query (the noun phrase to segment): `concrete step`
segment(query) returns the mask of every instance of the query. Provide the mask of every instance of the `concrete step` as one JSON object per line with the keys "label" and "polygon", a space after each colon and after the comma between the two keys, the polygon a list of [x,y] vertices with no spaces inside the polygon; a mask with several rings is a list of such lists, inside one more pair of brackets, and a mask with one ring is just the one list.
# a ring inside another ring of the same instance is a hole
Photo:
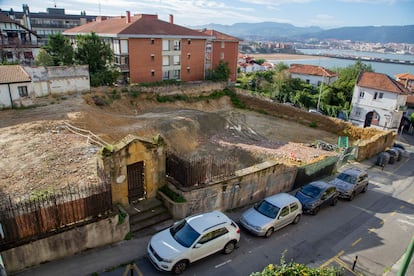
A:
{"label": "concrete step", "polygon": [[138,223],[141,221],[144,221],[151,218],[159,215],[163,213],[168,213],[168,210],[162,205],[158,206],[156,206],[153,208],[140,212],[141,213],[130,214],[130,218],[129,220],[131,225]]}
{"label": "concrete step", "polygon": [[163,212],[156,215],[150,217],[144,220],[138,220],[133,223],[132,224],[130,220],[130,231],[133,233],[137,232],[141,230],[149,227],[154,226],[163,222],[171,219],[171,215],[167,212]]}
{"label": "concrete step", "polygon": [[158,206],[163,206],[162,202],[159,200],[155,198],[150,198],[152,199],[146,199],[138,202],[134,204],[132,204],[125,208],[125,209],[130,216],[134,216],[133,215],[142,213],[146,211],[157,207]]}
{"label": "concrete step", "polygon": [[166,220],[153,225],[131,233],[134,235],[132,236],[136,237],[140,237],[153,235],[158,232],[163,230],[171,226],[174,222],[174,220],[170,219],[168,219]]}

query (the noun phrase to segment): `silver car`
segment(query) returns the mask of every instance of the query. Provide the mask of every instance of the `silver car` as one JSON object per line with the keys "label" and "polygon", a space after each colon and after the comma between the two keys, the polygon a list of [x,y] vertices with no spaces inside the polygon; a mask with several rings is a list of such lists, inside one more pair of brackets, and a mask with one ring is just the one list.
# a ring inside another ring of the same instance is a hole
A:
{"label": "silver car", "polygon": [[302,206],[299,200],[295,197],[286,193],[280,193],[264,199],[242,214],[240,220],[240,224],[246,229],[256,235],[260,236],[269,237],[277,230],[292,223],[296,224],[299,222],[302,212]]}
{"label": "silver car", "polygon": [[368,187],[369,179],[368,174],[365,170],[355,167],[351,167],[338,174],[333,180],[328,183],[334,185],[339,193],[339,197],[346,198],[352,201],[356,195],[362,192],[363,193],[367,191]]}

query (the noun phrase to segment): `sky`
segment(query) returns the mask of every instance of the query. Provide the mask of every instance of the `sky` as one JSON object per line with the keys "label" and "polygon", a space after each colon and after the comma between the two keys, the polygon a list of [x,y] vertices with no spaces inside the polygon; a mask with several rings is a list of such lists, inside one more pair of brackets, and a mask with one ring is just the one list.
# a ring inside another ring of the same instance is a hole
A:
{"label": "sky", "polygon": [[46,12],[47,8],[64,8],[66,14],[78,14],[85,10],[87,15],[99,15],[116,16],[125,15],[127,10],[134,14],[157,14],[159,19],[168,21],[171,13],[174,17],[174,23],[180,25],[189,27],[194,26],[206,25],[211,23],[227,25],[238,23],[250,23],[269,22],[288,23],[298,27],[318,26],[325,29],[352,26],[389,26],[414,25],[414,0],[227,0],[223,1],[191,0],[71,0],[28,0],[21,2],[14,0],[0,0],[0,9],[22,11],[22,5],[27,3],[31,12]]}

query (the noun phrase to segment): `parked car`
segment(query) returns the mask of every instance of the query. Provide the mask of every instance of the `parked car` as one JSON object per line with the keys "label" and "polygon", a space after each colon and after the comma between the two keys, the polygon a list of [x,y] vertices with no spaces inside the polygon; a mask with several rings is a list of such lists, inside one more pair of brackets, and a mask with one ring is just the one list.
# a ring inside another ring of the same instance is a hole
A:
{"label": "parked car", "polygon": [[369,180],[368,173],[364,170],[360,168],[355,167],[351,167],[338,174],[333,180],[328,183],[334,185],[339,193],[339,197],[348,199],[353,200],[356,195],[362,192],[362,193],[366,192],[368,188]]}
{"label": "parked car", "polygon": [[324,181],[315,181],[310,183],[303,186],[295,195],[299,200],[301,202],[304,213],[309,213],[315,215],[319,212],[320,209],[329,205],[334,206],[338,203],[338,193],[336,187]]}
{"label": "parked car", "polygon": [[295,197],[286,193],[281,193],[265,198],[243,213],[240,219],[240,224],[245,228],[254,234],[259,236],[263,236],[267,238],[271,236],[273,232],[292,223],[295,224],[299,222],[302,214],[302,206],[299,200]]}
{"label": "parked car", "polygon": [[171,227],[159,232],[152,237],[147,247],[148,257],[156,268],[163,271],[170,271],[176,274],[181,274],[187,267],[191,263],[220,251],[226,254],[230,254],[236,247],[240,239],[240,229],[238,225],[223,213],[219,211],[210,212],[191,216],[175,223]]}

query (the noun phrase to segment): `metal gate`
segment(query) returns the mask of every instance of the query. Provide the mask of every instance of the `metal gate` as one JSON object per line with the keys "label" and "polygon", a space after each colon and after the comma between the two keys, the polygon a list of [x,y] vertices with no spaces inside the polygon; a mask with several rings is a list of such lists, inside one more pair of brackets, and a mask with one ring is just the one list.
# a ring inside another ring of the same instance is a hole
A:
{"label": "metal gate", "polygon": [[144,198],[145,194],[144,181],[144,162],[142,161],[127,166],[128,186],[128,195],[129,203],[133,203],[133,202],[138,200],[139,199]]}

